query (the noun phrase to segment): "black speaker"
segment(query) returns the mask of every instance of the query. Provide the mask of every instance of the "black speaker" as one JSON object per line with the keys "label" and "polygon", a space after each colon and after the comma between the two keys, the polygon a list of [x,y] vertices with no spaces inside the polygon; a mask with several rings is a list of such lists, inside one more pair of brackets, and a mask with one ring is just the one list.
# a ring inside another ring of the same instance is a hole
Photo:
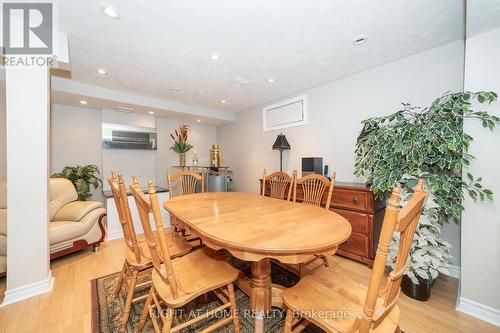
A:
{"label": "black speaker", "polygon": [[326,177],[328,177],[328,165],[326,165],[325,164],[324,169],[323,175]]}
{"label": "black speaker", "polygon": [[322,175],[323,170],[323,162],[321,157],[303,157],[302,160],[302,176],[313,173]]}

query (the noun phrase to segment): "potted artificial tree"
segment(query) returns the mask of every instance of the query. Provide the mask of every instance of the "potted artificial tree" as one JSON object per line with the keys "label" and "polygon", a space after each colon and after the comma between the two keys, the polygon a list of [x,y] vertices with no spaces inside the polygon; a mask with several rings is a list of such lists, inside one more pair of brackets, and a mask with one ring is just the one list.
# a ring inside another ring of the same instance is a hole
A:
{"label": "potted artificial tree", "polygon": [[186,154],[189,150],[193,148],[193,146],[187,143],[189,129],[188,125],[184,124],[177,129],[174,133],[170,135],[174,141],[174,144],[169,148],[179,154],[179,165],[182,167],[186,166]]}
{"label": "potted artificial tree", "polygon": [[[379,197],[386,197],[395,185],[402,188],[402,205],[408,201],[419,177],[425,177],[429,196],[414,238],[409,261],[402,284],[403,292],[413,298],[424,300],[430,298],[430,288],[439,273],[448,273],[451,246],[440,237],[442,224],[452,221],[458,221],[463,210],[462,202],[465,194],[476,200],[492,200],[493,196],[492,192],[482,186],[482,179],[467,173],[467,177],[462,177],[463,169],[468,166],[474,157],[468,153],[469,145],[473,138],[463,130],[464,119],[471,118],[481,121],[484,128],[492,129],[500,123],[499,118],[482,111],[475,111],[471,103],[476,100],[481,104],[489,104],[497,99],[497,94],[493,92],[461,92],[446,94],[435,100],[431,106],[424,109],[403,103],[403,109],[387,116],[371,118],[362,122],[364,126],[356,144],[355,176],[365,177],[375,195]],[[392,241],[390,259],[394,259],[395,244],[399,241],[397,237]],[[393,260],[388,260],[388,264],[393,264]]]}

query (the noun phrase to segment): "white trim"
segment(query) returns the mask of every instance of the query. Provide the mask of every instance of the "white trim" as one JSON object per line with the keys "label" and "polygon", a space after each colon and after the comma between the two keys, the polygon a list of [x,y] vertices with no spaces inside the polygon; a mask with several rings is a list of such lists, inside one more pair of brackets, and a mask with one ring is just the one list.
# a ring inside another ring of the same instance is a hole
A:
{"label": "white trim", "polygon": [[491,307],[468,299],[463,297],[459,297],[459,303],[457,309],[459,311],[465,313],[474,317],[492,324],[496,326],[500,327],[500,310]]}
{"label": "white trim", "polygon": [[5,291],[4,299],[0,307],[3,307],[16,302],[38,295],[52,291],[54,282],[54,276],[53,278],[50,270],[48,276],[45,280],[43,280],[16,288]]}
{"label": "white trim", "polygon": [[[308,120],[307,118],[308,108],[308,95],[302,95],[285,100],[281,101],[272,105],[267,106],[263,107],[262,111],[263,117],[263,131],[268,131],[298,126],[302,125],[307,124]],[[267,126],[267,111],[279,108],[287,105],[296,103],[298,102],[302,102],[302,116],[303,114],[302,120],[283,124],[274,126]]]}
{"label": "white trim", "polygon": [[123,238],[123,232],[120,230],[114,230],[116,231],[108,232],[106,239],[108,241],[114,240],[117,239]]}

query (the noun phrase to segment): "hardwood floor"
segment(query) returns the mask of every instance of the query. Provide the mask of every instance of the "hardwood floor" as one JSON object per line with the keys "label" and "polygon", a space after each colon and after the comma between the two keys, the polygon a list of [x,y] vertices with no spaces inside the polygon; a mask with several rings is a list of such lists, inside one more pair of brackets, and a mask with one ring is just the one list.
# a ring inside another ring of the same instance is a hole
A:
{"label": "hardwood floor", "polygon": [[[55,278],[54,290],[52,292],[0,308],[0,332],[70,332],[74,333],[91,331],[90,280],[105,275],[120,271],[125,251],[125,245],[121,239],[103,243],[99,252],[93,253],[89,250],[64,257],[52,262],[52,273]],[[458,284],[458,280],[447,277],[441,277],[436,282],[433,288],[431,299],[426,302],[419,302],[402,295],[400,302],[401,314],[401,328],[407,333],[487,333],[500,332],[500,328],[481,321],[455,310],[456,292]],[[331,260],[332,264],[342,265],[345,269],[368,279],[370,270],[366,266],[340,257],[334,256]],[[0,280],[0,298],[3,298],[5,287],[5,278]]]}

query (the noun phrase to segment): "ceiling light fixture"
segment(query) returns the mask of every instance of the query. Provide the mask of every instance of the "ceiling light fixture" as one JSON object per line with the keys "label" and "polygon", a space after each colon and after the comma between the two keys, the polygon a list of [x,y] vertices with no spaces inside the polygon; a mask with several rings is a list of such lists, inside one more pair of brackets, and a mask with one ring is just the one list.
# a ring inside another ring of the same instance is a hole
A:
{"label": "ceiling light fixture", "polygon": [[211,59],[215,61],[218,61],[220,59],[220,55],[216,53],[212,53],[210,56]]}
{"label": "ceiling light fixture", "polygon": [[268,83],[272,83],[276,80],[273,78],[268,78],[267,81]]}
{"label": "ceiling light fixture", "polygon": [[80,104],[85,105],[87,104],[87,101],[83,100],[82,101],[81,99]]}
{"label": "ceiling light fixture", "polygon": [[106,75],[107,73],[107,71],[105,69],[101,68],[100,68],[96,70],[97,73],[102,75]]}
{"label": "ceiling light fixture", "polygon": [[105,15],[110,18],[115,19],[120,19],[120,16],[118,12],[113,7],[105,6],[101,8],[101,9],[104,15]]}
{"label": "ceiling light fixture", "polygon": [[198,119],[195,121],[200,122],[201,122],[201,119]]}
{"label": "ceiling light fixture", "polygon": [[172,88],[168,90],[172,93],[178,93],[180,90],[177,88]]}
{"label": "ceiling light fixture", "polygon": [[150,116],[151,115],[154,115],[156,113],[153,111],[149,111]]}
{"label": "ceiling light fixture", "polygon": [[221,104],[225,104],[226,102],[226,100],[225,99],[221,99],[220,102]]}
{"label": "ceiling light fixture", "polygon": [[365,36],[360,36],[358,37],[353,40],[353,45],[361,45],[366,43],[368,38]]}

